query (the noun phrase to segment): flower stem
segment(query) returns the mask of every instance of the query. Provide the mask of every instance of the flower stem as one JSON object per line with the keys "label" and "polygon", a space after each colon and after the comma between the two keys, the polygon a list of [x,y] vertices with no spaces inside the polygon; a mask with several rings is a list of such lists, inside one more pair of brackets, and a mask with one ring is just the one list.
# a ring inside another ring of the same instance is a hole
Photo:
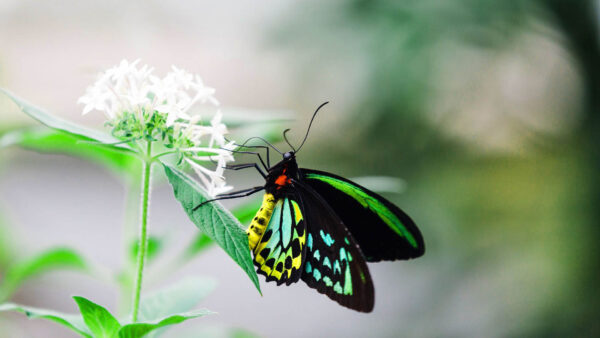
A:
{"label": "flower stem", "polygon": [[151,142],[148,140],[147,145],[146,156],[144,160],[143,175],[142,180],[141,215],[140,234],[137,257],[137,271],[134,292],[132,321],[137,322],[139,310],[140,297],[142,285],[143,271],[147,248],[147,231],[148,209],[149,202],[150,182],[151,170],[152,160],[151,162],[152,153]]}

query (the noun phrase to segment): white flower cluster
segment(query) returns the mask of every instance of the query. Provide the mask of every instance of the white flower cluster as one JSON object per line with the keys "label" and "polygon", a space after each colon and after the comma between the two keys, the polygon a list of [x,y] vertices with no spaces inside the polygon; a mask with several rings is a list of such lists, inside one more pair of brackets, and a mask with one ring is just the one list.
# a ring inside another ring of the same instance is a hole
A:
{"label": "white flower cluster", "polygon": [[[231,152],[236,146],[231,142],[226,142],[224,135],[228,132],[226,125],[222,123],[222,114],[218,109],[209,125],[202,125],[200,115],[190,113],[190,108],[197,103],[207,103],[217,108],[219,104],[213,95],[215,90],[204,85],[200,77],[173,66],[172,71],[162,78],[153,75],[153,69],[147,65],[138,66],[139,60],[130,63],[124,59],[119,65],[100,73],[96,82],[86,90],[85,94],[77,102],[84,104],[83,115],[94,110],[102,111],[113,127],[133,115],[136,127],[143,129],[148,121],[164,121],[164,130],[168,130],[171,134],[173,142],[170,146],[181,153],[185,162],[189,164],[198,175],[203,186],[212,197],[233,189],[227,185],[223,176],[224,167],[226,163],[234,160]],[[215,169],[210,169],[204,166],[209,161],[217,164]]]}

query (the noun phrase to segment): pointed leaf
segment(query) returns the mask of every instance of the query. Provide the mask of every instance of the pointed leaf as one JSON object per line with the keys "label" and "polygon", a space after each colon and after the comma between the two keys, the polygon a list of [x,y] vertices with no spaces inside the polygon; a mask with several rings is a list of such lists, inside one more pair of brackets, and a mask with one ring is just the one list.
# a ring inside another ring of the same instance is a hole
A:
{"label": "pointed leaf", "polygon": [[65,326],[83,336],[88,338],[92,337],[91,333],[85,325],[81,316],[73,314],[66,314],[50,310],[24,306],[11,303],[0,304],[0,312],[5,311],[14,311],[24,313],[29,319],[41,318],[53,321]]}
{"label": "pointed leaf", "polygon": [[[261,200],[254,199],[249,201],[235,207],[230,212],[238,219],[241,224],[248,224],[255,215],[257,210],[260,208]],[[204,233],[200,232],[187,248],[184,253],[185,259],[190,259],[194,256],[202,252],[206,249],[212,246],[214,242]]]}
{"label": "pointed leaf", "polygon": [[74,299],[79,307],[82,316],[85,323],[95,338],[110,338],[115,337],[121,327],[120,323],[114,317],[110,312],[103,307],[88,300],[82,297],[75,296]]}
{"label": "pointed leaf", "polygon": [[213,239],[247,274],[260,293],[260,288],[258,279],[250,253],[248,238],[239,221],[218,202],[209,203],[193,212],[193,208],[204,201],[208,200],[203,190],[197,182],[184,173],[175,168],[163,164],[168,179],[173,188],[176,199],[181,203],[185,211],[194,224],[204,233]]}
{"label": "pointed leaf", "polygon": [[25,113],[34,119],[47,126],[53,129],[60,130],[65,132],[83,137],[89,140],[96,141],[107,145],[112,144],[112,147],[116,147],[126,151],[132,151],[128,144],[122,143],[118,143],[122,141],[106,133],[84,127],[50,114],[40,108],[35,106],[7,90],[0,88],[0,93],[4,93],[6,95]]}
{"label": "pointed leaf", "polygon": [[210,278],[194,277],[189,277],[142,298],[140,312],[140,321],[145,322],[153,321],[167,316],[174,313],[181,313],[190,311],[203,299],[215,289],[216,285],[216,281]]}
{"label": "pointed leaf", "polygon": [[5,272],[7,268],[12,262],[16,256],[15,251],[15,243],[11,240],[8,229],[8,225],[5,218],[5,214],[0,211],[0,270]]}
{"label": "pointed leaf", "polygon": [[112,146],[96,145],[86,142],[89,138],[43,127],[37,127],[18,130],[10,132],[0,137],[0,147],[5,147],[14,145],[41,152],[62,153],[86,159],[105,166],[109,169],[120,175],[127,175],[132,179],[138,179],[141,168],[141,161],[137,158],[129,153],[122,152],[122,149]]}
{"label": "pointed leaf", "polygon": [[166,326],[180,323],[186,320],[210,314],[214,313],[207,310],[197,310],[191,312],[175,314],[150,322],[142,323],[135,323],[124,325],[119,331],[118,338],[137,338],[142,337],[152,331]]}
{"label": "pointed leaf", "polygon": [[257,334],[248,330],[240,328],[217,325],[203,325],[201,326],[197,326],[189,329],[187,328],[182,333],[182,329],[178,331],[178,338],[195,338],[200,337],[223,338],[257,338],[261,337]]}
{"label": "pointed leaf", "polygon": [[251,331],[245,329],[237,328],[232,328],[234,329],[230,329],[230,332],[229,337],[234,338],[257,338],[260,336],[255,333]]}
{"label": "pointed leaf", "polygon": [[1,287],[0,288],[0,299],[4,299],[8,297],[25,281],[45,272],[60,269],[69,269],[84,270],[88,268],[84,258],[80,254],[69,248],[54,248],[38,254],[35,256],[22,262],[17,263],[9,267]]}

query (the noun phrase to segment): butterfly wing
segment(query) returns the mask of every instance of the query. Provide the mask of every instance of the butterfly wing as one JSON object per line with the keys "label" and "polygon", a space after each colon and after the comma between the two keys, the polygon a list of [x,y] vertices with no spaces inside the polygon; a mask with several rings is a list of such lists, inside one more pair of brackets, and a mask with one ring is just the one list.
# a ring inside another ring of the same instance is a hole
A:
{"label": "butterfly wing", "polygon": [[301,278],[308,286],[327,296],[341,305],[362,312],[371,312],[374,305],[374,288],[365,259],[354,239],[341,220],[327,203],[310,186],[294,181],[294,187],[301,201],[301,205],[306,219],[306,228],[307,236],[305,262]]}
{"label": "butterfly wing", "polygon": [[276,281],[278,286],[284,283],[288,285],[299,280],[302,270],[304,249],[306,241],[305,221],[299,205],[299,201],[293,196],[287,196],[276,201],[271,216],[263,234],[253,251],[254,255],[254,263],[257,267],[257,273],[261,274],[266,276],[266,281]]}
{"label": "butterfly wing", "polygon": [[425,248],[422,236],[412,219],[396,206],[381,196],[351,181],[339,176],[325,172],[307,169],[300,169],[300,175],[302,182],[316,191],[333,209],[339,216],[358,243],[367,260],[373,262],[384,260],[409,259],[423,255]]}

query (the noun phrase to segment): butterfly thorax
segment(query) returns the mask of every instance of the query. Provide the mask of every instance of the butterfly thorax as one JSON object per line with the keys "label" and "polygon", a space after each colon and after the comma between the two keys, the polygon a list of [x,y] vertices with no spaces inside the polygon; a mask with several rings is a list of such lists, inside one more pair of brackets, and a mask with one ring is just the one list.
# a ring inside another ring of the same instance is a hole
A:
{"label": "butterfly thorax", "polygon": [[284,159],[269,169],[265,185],[265,194],[260,208],[256,214],[247,230],[248,237],[251,250],[255,250],[264,233],[269,222],[276,202],[287,194],[290,190],[292,179],[297,179],[298,169],[295,158],[292,153],[291,156],[284,157]]}
{"label": "butterfly thorax", "polygon": [[285,154],[290,154],[289,157],[284,157],[284,159],[269,169],[267,177],[266,176],[265,191],[269,194],[273,194],[276,199],[283,197],[289,192],[292,185],[292,180],[298,180],[298,165],[292,152]]}

